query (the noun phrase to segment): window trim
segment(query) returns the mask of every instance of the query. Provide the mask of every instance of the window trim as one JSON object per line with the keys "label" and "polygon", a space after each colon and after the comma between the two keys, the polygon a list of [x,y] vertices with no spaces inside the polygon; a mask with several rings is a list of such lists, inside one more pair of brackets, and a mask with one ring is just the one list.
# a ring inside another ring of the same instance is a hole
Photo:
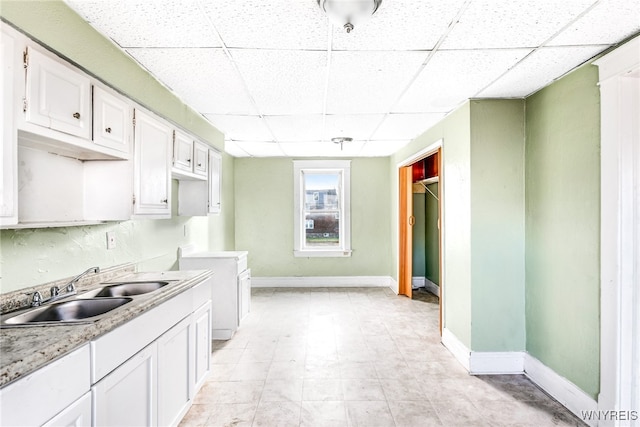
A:
{"label": "window trim", "polygon": [[[350,257],[352,252],[351,247],[350,199],[350,160],[294,160],[294,257]],[[323,249],[319,248],[308,249],[304,247],[303,241],[305,237],[304,224],[304,213],[303,175],[303,171],[324,172],[342,172],[342,191],[340,195],[340,247]]]}

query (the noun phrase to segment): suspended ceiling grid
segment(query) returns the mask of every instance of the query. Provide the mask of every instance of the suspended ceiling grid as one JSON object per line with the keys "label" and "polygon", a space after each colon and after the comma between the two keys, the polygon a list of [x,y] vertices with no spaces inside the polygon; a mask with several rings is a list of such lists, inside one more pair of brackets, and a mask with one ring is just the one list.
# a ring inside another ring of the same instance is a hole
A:
{"label": "suspended ceiling grid", "polygon": [[[349,34],[333,27],[319,10],[316,0],[67,0],[68,4],[99,31],[108,37],[225,134],[225,151],[238,157],[293,156],[387,156],[398,150],[469,98],[519,98],[528,96],[601,52],[640,31],[640,1],[634,0],[384,0],[376,14]],[[355,139],[341,148],[330,141],[332,137],[349,136]]]}

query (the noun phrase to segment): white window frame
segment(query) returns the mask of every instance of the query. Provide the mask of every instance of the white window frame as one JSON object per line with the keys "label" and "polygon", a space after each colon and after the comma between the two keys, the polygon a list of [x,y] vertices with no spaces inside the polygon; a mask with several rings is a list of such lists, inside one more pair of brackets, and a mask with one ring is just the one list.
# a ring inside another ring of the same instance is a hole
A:
{"label": "white window frame", "polygon": [[[351,257],[350,206],[350,160],[294,160],[294,257]],[[324,248],[306,248],[305,243],[304,190],[303,180],[305,171],[316,173],[331,173],[340,172],[342,177],[340,197],[340,247]]]}

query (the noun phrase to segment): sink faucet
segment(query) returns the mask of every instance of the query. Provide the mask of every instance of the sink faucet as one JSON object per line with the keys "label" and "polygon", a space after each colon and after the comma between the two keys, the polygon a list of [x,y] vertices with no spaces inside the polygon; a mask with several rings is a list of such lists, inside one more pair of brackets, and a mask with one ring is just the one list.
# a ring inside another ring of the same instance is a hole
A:
{"label": "sink faucet", "polygon": [[75,277],[64,286],[66,291],[64,294],[60,294],[60,289],[57,285],[50,288],[51,297],[49,299],[45,300],[42,299],[42,295],[37,291],[32,295],[31,306],[36,307],[46,303],[50,303],[76,294],[77,293],[75,285],[79,279],[92,272],[95,273],[99,273],[100,269],[96,266],[88,269]]}

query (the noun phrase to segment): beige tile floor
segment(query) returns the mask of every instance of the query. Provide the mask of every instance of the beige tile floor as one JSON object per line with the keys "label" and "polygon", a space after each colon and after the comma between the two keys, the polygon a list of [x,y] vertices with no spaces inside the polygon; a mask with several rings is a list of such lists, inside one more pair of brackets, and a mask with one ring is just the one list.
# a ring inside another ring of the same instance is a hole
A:
{"label": "beige tile floor", "polygon": [[231,341],[214,341],[212,374],[195,399],[194,404],[180,426],[328,426],[412,426],[567,426],[583,425],[580,420],[521,375],[473,377],[469,375],[440,343],[437,298],[411,299],[395,295],[386,288],[340,288],[286,289],[253,289],[252,311]]}

